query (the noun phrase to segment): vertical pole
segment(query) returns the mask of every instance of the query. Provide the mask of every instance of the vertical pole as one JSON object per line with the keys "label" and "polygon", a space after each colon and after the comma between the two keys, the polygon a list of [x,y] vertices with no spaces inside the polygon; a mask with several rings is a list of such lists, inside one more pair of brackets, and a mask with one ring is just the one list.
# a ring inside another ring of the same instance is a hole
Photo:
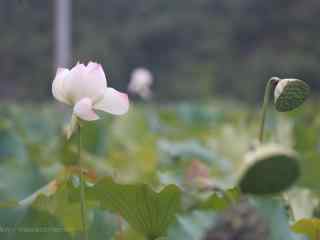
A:
{"label": "vertical pole", "polygon": [[71,18],[72,11],[71,0],[54,0],[54,68],[61,67],[68,67],[71,62]]}

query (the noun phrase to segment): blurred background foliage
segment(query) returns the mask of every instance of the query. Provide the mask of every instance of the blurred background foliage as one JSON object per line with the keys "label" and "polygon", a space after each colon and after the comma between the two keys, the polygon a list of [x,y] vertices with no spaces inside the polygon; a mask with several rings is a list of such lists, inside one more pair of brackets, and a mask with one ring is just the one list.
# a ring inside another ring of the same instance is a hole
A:
{"label": "blurred background foliage", "polygon": [[[217,213],[228,207],[230,199],[237,198],[235,190],[231,190],[222,195],[218,191],[202,205],[198,205],[213,191],[206,191],[204,186],[213,186],[218,189],[228,189],[236,185],[240,170],[244,164],[244,156],[256,143],[259,120],[247,105],[236,105],[219,101],[188,104],[142,104],[132,103],[131,109],[127,115],[116,118],[109,116],[95,123],[88,123],[83,127],[84,162],[88,170],[88,177],[94,180],[103,176],[112,176],[119,183],[147,183],[156,191],[168,184],[177,184],[184,192],[182,204],[183,211],[175,224],[169,227],[168,239],[220,239],[219,236],[236,236],[240,239],[266,239],[270,240],[289,239],[295,240],[299,239],[289,230],[288,213],[284,211],[284,205],[276,199],[251,199],[251,203],[245,202],[240,204],[240,208],[234,207],[221,215]],[[69,143],[65,141],[62,131],[62,123],[68,121],[69,117],[62,105],[39,105],[37,109],[32,105],[20,107],[14,104],[7,104],[0,107],[0,173],[1,177],[0,194],[0,202],[23,199],[53,180],[76,170],[72,165],[77,160],[77,134]],[[295,148],[301,156],[302,176],[296,186],[293,199],[299,196],[300,189],[309,189],[315,193],[319,192],[318,180],[320,176],[320,164],[317,158],[319,154],[319,115],[313,112],[314,106],[310,101],[303,109],[299,109],[289,114],[274,114],[271,110],[267,125],[268,141]],[[71,232],[78,224],[79,205],[70,205],[62,200],[64,188],[58,187],[62,192],[46,203],[38,203],[32,208],[12,210],[8,209],[0,209],[0,226],[21,229],[33,227],[64,227],[67,231],[46,234],[17,232],[0,232],[1,239],[54,239],[59,236],[68,239],[75,234]],[[90,211],[90,231],[91,239],[143,239],[140,235],[123,222],[121,232],[118,217],[108,212]],[[205,182],[197,182],[194,176],[204,176]],[[60,205],[54,205],[54,201],[58,201]],[[307,211],[303,206],[299,211]],[[307,120],[308,130],[304,127]],[[55,206],[62,206],[54,210]]]}
{"label": "blurred background foliage", "polygon": [[[112,85],[121,89],[126,89],[130,73],[135,67],[146,66],[154,72],[156,79],[156,95],[159,100],[169,100],[203,98],[214,96],[230,96],[252,102],[261,98],[264,84],[269,77],[275,75],[282,77],[295,77],[304,79],[315,89],[320,89],[319,73],[319,61],[320,47],[316,44],[319,25],[316,20],[320,13],[320,2],[316,0],[304,2],[297,0],[272,0],[263,2],[255,0],[192,0],[188,1],[176,0],[138,0],[133,2],[129,0],[109,0],[105,1],[95,0],[72,0],[73,20],[73,63],[94,59],[102,63],[112,78]],[[53,1],[21,0],[1,0],[0,5],[0,78],[1,82],[0,97],[31,100],[48,99],[50,86],[54,72],[53,61]]]}

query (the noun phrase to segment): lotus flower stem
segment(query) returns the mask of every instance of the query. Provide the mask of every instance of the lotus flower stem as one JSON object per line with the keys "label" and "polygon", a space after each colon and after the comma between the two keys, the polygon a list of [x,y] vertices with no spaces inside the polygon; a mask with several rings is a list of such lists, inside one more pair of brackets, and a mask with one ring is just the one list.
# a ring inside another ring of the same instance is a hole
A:
{"label": "lotus flower stem", "polygon": [[83,238],[84,240],[88,240],[88,233],[86,223],[86,213],[85,194],[85,179],[84,172],[82,168],[81,159],[81,127],[82,126],[78,125],[79,133],[78,152],[78,163],[80,171],[80,196],[81,214],[82,224]]}
{"label": "lotus flower stem", "polygon": [[263,141],[264,135],[265,123],[268,107],[268,106],[270,99],[271,92],[274,87],[274,86],[279,80],[279,79],[275,77],[271,77],[273,78],[270,78],[266,86],[264,96],[263,104],[262,109],[262,113],[260,127],[259,138],[259,142],[262,143]]}

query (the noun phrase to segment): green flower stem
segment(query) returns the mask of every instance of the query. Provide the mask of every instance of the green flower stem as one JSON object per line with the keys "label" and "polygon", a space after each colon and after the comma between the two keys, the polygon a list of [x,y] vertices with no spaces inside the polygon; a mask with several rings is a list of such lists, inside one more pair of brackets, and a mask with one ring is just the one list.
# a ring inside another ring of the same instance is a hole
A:
{"label": "green flower stem", "polygon": [[274,83],[276,82],[275,78],[270,78],[266,86],[264,96],[263,104],[262,109],[262,113],[260,127],[259,138],[259,142],[262,143],[263,141],[264,135],[265,123],[268,107],[268,106],[270,99],[271,91],[273,88]]}
{"label": "green flower stem", "polygon": [[78,125],[79,134],[78,151],[78,164],[80,171],[80,196],[81,214],[82,224],[83,238],[84,240],[88,240],[88,233],[86,223],[86,213],[85,194],[85,179],[84,172],[82,168],[81,153],[81,127],[82,126]]}

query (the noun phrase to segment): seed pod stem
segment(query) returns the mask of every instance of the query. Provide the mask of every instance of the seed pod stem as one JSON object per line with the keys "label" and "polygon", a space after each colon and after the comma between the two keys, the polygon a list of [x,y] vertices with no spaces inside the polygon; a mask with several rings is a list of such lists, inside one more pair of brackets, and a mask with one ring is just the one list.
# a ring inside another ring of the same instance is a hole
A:
{"label": "seed pod stem", "polygon": [[279,81],[280,79],[277,77],[274,77],[270,78],[266,86],[264,96],[263,104],[262,109],[262,113],[260,127],[259,138],[259,142],[262,143],[263,141],[264,133],[265,123],[268,107],[268,106],[270,99],[271,93],[274,87]]}

